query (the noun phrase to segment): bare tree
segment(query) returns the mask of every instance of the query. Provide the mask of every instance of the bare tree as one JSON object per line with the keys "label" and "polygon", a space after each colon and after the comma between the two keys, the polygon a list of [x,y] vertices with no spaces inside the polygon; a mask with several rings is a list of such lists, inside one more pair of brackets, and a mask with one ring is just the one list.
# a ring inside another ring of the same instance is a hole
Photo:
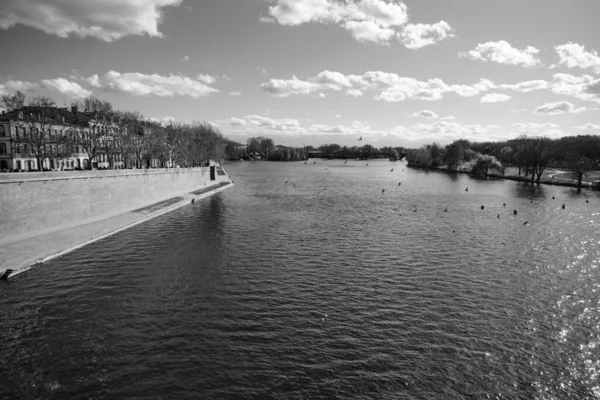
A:
{"label": "bare tree", "polygon": [[29,100],[28,105],[13,111],[18,112],[18,125],[20,125],[20,133],[15,139],[16,146],[24,148],[24,153],[30,153],[36,158],[38,171],[42,171],[42,160],[49,155],[50,145],[62,146],[62,152],[63,156],[68,150],[67,144],[63,142],[65,138],[63,135],[57,136],[54,128],[60,123],[64,123],[64,117],[56,107],[54,102],[51,98],[43,96],[39,96]]}
{"label": "bare tree", "polygon": [[0,105],[4,108],[9,112],[15,110],[21,109],[25,106],[26,96],[24,92],[20,91],[17,91],[13,93],[3,94],[0,101]]}

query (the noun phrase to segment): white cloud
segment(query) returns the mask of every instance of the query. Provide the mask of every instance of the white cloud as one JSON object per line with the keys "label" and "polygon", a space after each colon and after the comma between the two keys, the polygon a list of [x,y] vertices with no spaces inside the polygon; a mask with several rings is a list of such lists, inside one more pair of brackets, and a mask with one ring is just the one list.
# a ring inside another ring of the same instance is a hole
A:
{"label": "white cloud", "polygon": [[497,125],[490,125],[484,126],[477,124],[468,124],[464,125],[454,121],[451,122],[447,121],[438,121],[430,124],[418,124],[411,126],[411,129],[426,133],[438,135],[448,135],[452,136],[469,135],[471,136],[486,133],[498,127]]}
{"label": "white cloud", "polygon": [[600,91],[595,91],[594,87],[600,84],[600,78],[595,78],[589,75],[583,75],[579,77],[568,74],[558,73],[553,76],[553,81],[551,87],[551,91],[557,94],[571,96],[581,100],[600,103]]}
{"label": "white cloud", "polygon": [[387,27],[383,27],[370,20],[363,21],[348,21],[343,25],[347,30],[351,32],[353,37],[360,42],[373,42],[384,45],[389,43],[390,38],[395,35],[395,30]]}
{"label": "white cloud", "polygon": [[429,119],[437,119],[438,117],[438,115],[434,112],[430,110],[422,110],[418,112],[412,114],[413,117],[421,117]]}
{"label": "white cloud", "polygon": [[59,77],[54,79],[42,80],[42,83],[48,88],[59,92],[74,98],[84,98],[89,96],[93,93],[89,90],[85,89],[77,83]]}
{"label": "white cloud", "polygon": [[318,97],[319,96],[320,98],[324,98],[327,96],[323,93],[319,93]]}
{"label": "white cloud", "polygon": [[562,102],[548,103],[536,108],[533,113],[548,115],[554,115],[568,113],[577,113],[582,112],[587,110],[587,107],[576,108],[572,103],[564,101],[560,101]]}
{"label": "white cloud", "polygon": [[595,73],[600,73],[600,57],[596,51],[592,50],[589,52],[585,51],[585,47],[576,43],[569,42],[566,44],[554,47],[560,59],[558,65],[553,65],[551,68],[557,67],[559,65],[564,65],[569,68],[578,68],[585,69],[589,68],[593,69]]}
{"label": "white cloud", "polygon": [[88,82],[95,82],[100,87],[105,90],[127,93],[134,95],[143,96],[152,95],[162,97],[185,96],[196,98],[208,95],[212,93],[218,92],[218,90],[206,85],[205,83],[195,79],[179,75],[164,76],[156,74],[149,75],[140,73],[121,73],[114,71],[110,71],[100,78],[95,75],[87,79]]}
{"label": "white cloud", "polygon": [[504,94],[494,93],[490,93],[485,95],[481,98],[481,102],[484,103],[493,103],[504,102],[510,99],[512,97]]}
{"label": "white cloud", "polygon": [[486,91],[498,87],[492,81],[485,79],[471,85],[448,85],[438,78],[433,78],[426,81],[420,81],[414,78],[400,76],[396,74],[379,71],[368,71],[362,75],[344,75],[338,72],[324,71],[315,76],[306,80],[300,80],[295,76],[290,80],[272,79],[267,83],[261,85],[263,90],[275,96],[282,97],[301,94],[306,95],[316,92],[324,92],[330,90],[338,91],[345,89],[348,96],[357,97],[363,95],[366,90],[374,92],[373,99],[389,102],[397,102],[409,99],[416,99],[433,101],[442,99],[444,93],[453,92],[460,96],[467,97],[474,96]]}
{"label": "white cloud", "polygon": [[451,115],[441,118],[441,120],[455,120],[456,118],[454,116]]}
{"label": "white cloud", "polygon": [[0,29],[7,29],[17,24],[22,24],[32,28],[39,29],[49,34],[65,38],[72,34],[81,37],[91,36],[106,41],[113,41],[129,35],[148,35],[152,37],[163,37],[159,31],[158,26],[162,19],[162,12],[165,7],[179,5],[182,0],[124,0],[120,1],[90,0],[83,1],[77,0],[3,0],[0,15]]}
{"label": "white cloud", "polygon": [[40,87],[36,84],[28,81],[10,80],[0,84],[0,95],[18,91],[27,92],[25,91],[37,89]]}
{"label": "white cloud", "polygon": [[398,35],[401,42],[409,49],[416,49],[437,43],[442,40],[453,37],[455,36],[452,29],[448,23],[444,21],[432,24],[407,24],[399,35]]}
{"label": "white cloud", "polygon": [[298,120],[289,118],[283,119],[276,119],[254,115],[250,115],[243,118],[247,124],[248,124],[274,130],[283,131],[297,128],[301,125]]}
{"label": "white cloud", "polygon": [[341,114],[337,114],[336,113],[335,118],[340,118],[343,116]]}
{"label": "white cloud", "polygon": [[329,23],[342,24],[348,21],[371,21],[382,27],[400,26],[408,22],[407,8],[403,3],[389,2],[382,0],[352,0],[345,2],[340,2],[329,0],[275,0],[275,5],[269,8],[269,14],[275,21],[282,25],[294,26],[312,22],[319,23]]}
{"label": "white cloud", "polygon": [[162,118],[159,118],[151,117],[148,119],[152,122],[157,123],[163,126],[166,126],[174,122],[176,122],[176,120],[174,117],[170,116],[166,116]]}
{"label": "white cloud", "polygon": [[196,77],[197,80],[204,83],[208,85],[215,83],[217,80],[217,78],[213,76],[206,74],[198,74]]}
{"label": "white cloud", "polygon": [[99,75],[95,74],[90,77],[81,79],[91,85],[93,87],[95,87],[100,88],[101,86]]}
{"label": "white cloud", "polygon": [[231,126],[242,126],[247,124],[247,123],[244,119],[233,117],[232,117],[229,122]]}
{"label": "white cloud", "polygon": [[363,93],[361,90],[357,89],[350,89],[345,93],[348,95],[352,97],[359,97],[363,95]]}
{"label": "white cloud", "polygon": [[257,65],[257,70],[263,75],[267,75],[267,70],[265,68],[258,66]]}
{"label": "white cloud", "polygon": [[447,22],[443,21],[432,24],[408,24],[408,14],[406,5],[398,0],[347,0],[343,1],[331,0],[272,0],[275,4],[269,7],[269,17],[261,17],[261,21],[270,23],[274,22],[287,26],[296,26],[309,23],[335,24],[349,31],[356,40],[362,42],[372,42],[382,45],[388,44],[392,37],[397,36],[406,47],[414,49],[433,44],[453,35],[452,29]]}
{"label": "white cloud", "polygon": [[230,92],[229,95],[234,96],[239,96],[243,94],[240,92]]}
{"label": "white cloud", "polygon": [[526,81],[511,85],[507,84],[500,85],[499,87],[503,89],[508,89],[519,92],[528,92],[538,90],[544,90],[549,88],[550,86],[549,82],[542,80],[533,80],[529,81]]}
{"label": "white cloud", "polygon": [[342,125],[332,126],[313,124],[307,129],[311,132],[326,133],[335,133],[339,134],[348,133],[348,129]]}
{"label": "white cloud", "polygon": [[189,57],[186,55],[181,59],[184,61],[189,61]]}
{"label": "white cloud", "polygon": [[520,131],[535,131],[541,129],[555,129],[559,128],[559,125],[552,123],[514,123],[512,126],[516,128]]}
{"label": "white cloud", "polygon": [[530,46],[522,50],[512,47],[509,43],[503,40],[496,42],[489,42],[482,44],[478,44],[476,48],[467,52],[459,53],[460,56],[475,60],[490,61],[496,62],[501,64],[516,65],[520,65],[526,67],[533,67],[540,64],[540,60],[535,56],[540,52],[537,48]]}
{"label": "white cloud", "polygon": [[591,130],[594,129],[600,129],[600,125],[598,124],[587,123],[579,126],[575,126],[572,128],[579,129]]}
{"label": "white cloud", "polygon": [[267,83],[261,84],[262,89],[267,92],[278,97],[285,97],[296,94],[301,94],[306,95],[319,90],[320,86],[318,84],[300,80],[295,76],[290,80],[272,79]]}

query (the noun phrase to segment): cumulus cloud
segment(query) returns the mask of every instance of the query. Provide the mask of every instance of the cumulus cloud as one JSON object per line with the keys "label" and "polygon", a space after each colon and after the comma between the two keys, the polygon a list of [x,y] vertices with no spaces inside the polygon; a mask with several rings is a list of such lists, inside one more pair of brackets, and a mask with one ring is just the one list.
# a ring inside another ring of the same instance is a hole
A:
{"label": "cumulus cloud", "polygon": [[25,91],[37,89],[40,87],[36,84],[28,81],[14,80],[10,80],[0,84],[0,95],[18,91],[27,92]]}
{"label": "cumulus cloud", "polygon": [[247,123],[244,119],[240,118],[232,117],[229,122],[231,126],[242,126],[247,124]]}
{"label": "cumulus cloud", "polygon": [[429,124],[417,124],[410,127],[412,130],[430,135],[459,137],[460,136],[475,137],[479,135],[484,134],[498,127],[497,125],[490,125],[468,124],[464,125],[454,121],[439,121]]}
{"label": "cumulus cloud", "polygon": [[572,128],[579,129],[591,130],[594,129],[600,129],[600,125],[597,124],[587,123],[579,126],[575,126]]}
{"label": "cumulus cloud", "polygon": [[582,112],[587,110],[587,107],[576,108],[574,104],[566,101],[560,101],[562,102],[548,103],[536,108],[533,113],[548,115],[553,115],[569,113],[577,113]]}
{"label": "cumulus cloud", "polygon": [[481,98],[481,102],[484,103],[493,103],[504,102],[510,99],[512,97],[504,94],[494,93],[490,93],[485,95]]}
{"label": "cumulus cloud", "polygon": [[412,114],[412,116],[417,117],[421,117],[429,119],[437,119],[438,117],[438,115],[434,112],[430,110],[422,110],[418,112]]}
{"label": "cumulus cloud", "polygon": [[353,37],[360,42],[373,42],[384,45],[389,43],[390,38],[395,35],[395,30],[378,25],[372,21],[368,20],[366,21],[349,21],[344,24],[344,27],[351,32]]}
{"label": "cumulus cloud", "polygon": [[553,76],[553,81],[551,87],[551,91],[557,94],[571,96],[581,100],[600,103],[600,90],[594,90],[595,87],[600,88],[600,78],[595,78],[589,75],[575,76],[568,74],[558,73]]}
{"label": "cumulus cloud", "polygon": [[300,80],[294,75],[291,80],[272,79],[267,83],[261,84],[262,89],[267,92],[278,97],[287,97],[287,96],[300,94],[307,95],[316,91],[320,88],[319,84],[309,82]]}
{"label": "cumulus cloud", "polygon": [[316,124],[314,124],[310,126],[308,130],[311,132],[320,133],[332,133],[343,134],[348,132],[348,128],[345,127],[341,125],[333,126],[322,125]]}
{"label": "cumulus cloud", "polygon": [[189,57],[186,55],[181,59],[184,61],[189,61]]}
{"label": "cumulus cloud", "polygon": [[176,120],[174,117],[170,116],[166,116],[162,118],[157,118],[153,117],[149,118],[150,121],[161,125],[164,126],[166,126],[176,121]]}
{"label": "cumulus cloud", "polygon": [[442,99],[444,93],[452,92],[464,97],[470,97],[497,87],[492,81],[485,79],[470,85],[450,85],[437,78],[433,78],[426,81],[420,81],[414,78],[400,76],[396,74],[379,71],[369,71],[361,75],[344,75],[338,72],[324,71],[315,76],[304,80],[298,79],[295,75],[291,80],[273,79],[261,85],[263,90],[275,96],[282,97],[301,94],[306,95],[317,92],[346,90],[346,94],[353,97],[362,96],[366,90],[374,93],[373,99],[389,102],[397,102],[412,99],[428,100],[432,101]]}
{"label": "cumulus cloud", "polygon": [[271,0],[275,4],[269,7],[269,16],[260,18],[262,22],[277,23],[287,26],[294,26],[309,23],[335,24],[345,29],[351,33],[355,40],[362,42],[371,42],[386,46],[393,37],[398,37],[407,48],[415,49],[436,43],[448,37],[453,37],[452,29],[448,23],[444,21],[432,24],[408,24],[408,12],[405,4],[396,0],[349,0],[345,1],[329,0]]}
{"label": "cumulus cloud", "polygon": [[263,75],[267,75],[267,70],[265,68],[258,66],[257,65],[257,70]]}
{"label": "cumulus cloud", "polygon": [[243,94],[240,92],[230,92],[229,95],[234,96],[239,96]]}
{"label": "cumulus cloud", "polygon": [[114,71],[109,71],[102,78],[96,75],[85,79],[89,83],[108,91],[112,91],[126,93],[139,96],[145,96],[152,95],[161,97],[188,96],[194,98],[202,97],[219,91],[199,80],[179,75],[174,75],[164,76],[156,74],[128,73],[121,73]]}
{"label": "cumulus cloud", "polygon": [[508,89],[519,92],[524,92],[524,93],[533,91],[538,90],[544,90],[549,88],[550,86],[549,82],[542,80],[533,80],[529,81],[526,81],[515,84],[509,85],[511,84],[505,84],[498,86],[503,89]]}
{"label": "cumulus cloud", "polygon": [[559,63],[550,68],[554,68],[560,65],[563,65],[569,68],[578,68],[585,69],[590,68],[596,73],[600,73],[600,57],[596,51],[591,49],[590,53],[586,51],[584,46],[576,43],[569,42],[566,44],[554,47],[560,59]]}
{"label": "cumulus cloud", "polygon": [[7,29],[17,24],[22,24],[65,39],[71,34],[81,37],[91,36],[109,42],[130,35],[148,35],[152,37],[163,37],[157,28],[161,22],[164,8],[179,5],[182,0],[124,0],[120,1],[90,0],[83,2],[79,0],[4,0],[0,12],[0,28]]}
{"label": "cumulus cloud", "polygon": [[489,42],[477,45],[474,49],[467,52],[459,53],[460,56],[475,60],[490,61],[502,64],[515,65],[520,65],[524,67],[533,67],[539,65],[541,61],[535,56],[539,53],[539,49],[531,46],[521,50],[513,47],[507,42],[503,40],[496,42]]}
{"label": "cumulus cloud", "polygon": [[204,83],[208,85],[215,83],[217,80],[217,78],[213,76],[206,74],[198,74],[196,77],[197,80]]}
{"label": "cumulus cloud", "polygon": [[432,24],[407,24],[398,36],[401,42],[409,49],[416,49],[437,43],[443,39],[454,37],[453,29],[446,21],[442,21]]}
{"label": "cumulus cloud", "polygon": [[48,88],[59,92],[69,96],[73,98],[84,98],[89,96],[93,93],[89,90],[85,89],[77,83],[59,77],[59,78],[52,79],[42,80],[42,83]]}
{"label": "cumulus cloud", "polygon": [[559,125],[552,123],[514,123],[512,126],[516,128],[520,131],[536,131],[542,129],[555,129],[559,128]]}
{"label": "cumulus cloud", "polygon": [[274,130],[283,131],[291,129],[297,128],[301,125],[298,120],[289,118],[283,119],[276,119],[254,115],[250,115],[243,118],[244,121],[248,124]]}

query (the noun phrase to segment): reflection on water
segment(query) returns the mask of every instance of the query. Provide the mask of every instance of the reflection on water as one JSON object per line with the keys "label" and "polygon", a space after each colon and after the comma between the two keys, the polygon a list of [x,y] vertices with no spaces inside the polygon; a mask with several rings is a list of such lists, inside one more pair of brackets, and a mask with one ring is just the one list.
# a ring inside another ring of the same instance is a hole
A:
{"label": "reflection on water", "polygon": [[443,399],[483,398],[583,399],[600,398],[599,310],[600,200],[597,192],[511,182],[479,180],[405,168],[404,164],[378,161],[348,163],[318,160],[316,164],[242,162],[227,167],[237,186],[89,246],[0,285],[0,378],[0,398],[312,398]]}

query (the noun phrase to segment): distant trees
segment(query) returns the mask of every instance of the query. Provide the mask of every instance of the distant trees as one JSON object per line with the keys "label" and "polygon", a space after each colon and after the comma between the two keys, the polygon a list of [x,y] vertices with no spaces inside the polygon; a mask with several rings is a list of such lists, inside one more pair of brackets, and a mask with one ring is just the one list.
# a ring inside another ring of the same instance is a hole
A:
{"label": "distant trees", "polygon": [[485,177],[489,175],[490,170],[491,170],[498,174],[503,174],[504,169],[502,165],[494,156],[490,155],[481,155],[476,161],[472,168],[471,172],[474,176],[478,176]]}
{"label": "distant trees", "polygon": [[265,157],[268,157],[270,151],[274,149],[274,143],[272,139],[260,136],[261,137],[254,137],[247,139],[247,145],[246,143],[248,153],[256,153],[260,154]]}

